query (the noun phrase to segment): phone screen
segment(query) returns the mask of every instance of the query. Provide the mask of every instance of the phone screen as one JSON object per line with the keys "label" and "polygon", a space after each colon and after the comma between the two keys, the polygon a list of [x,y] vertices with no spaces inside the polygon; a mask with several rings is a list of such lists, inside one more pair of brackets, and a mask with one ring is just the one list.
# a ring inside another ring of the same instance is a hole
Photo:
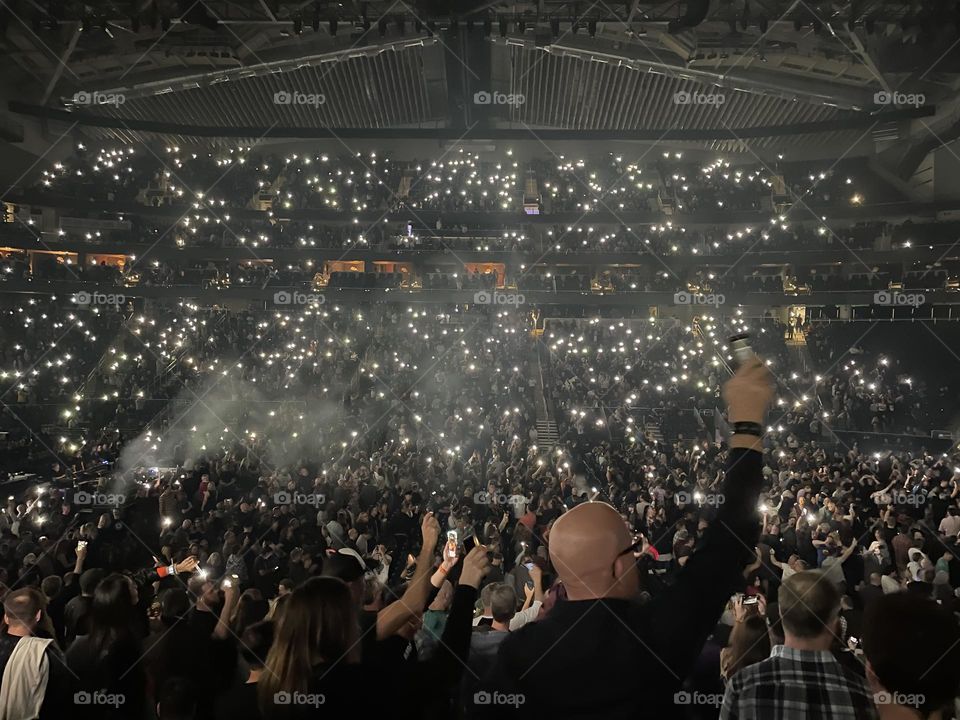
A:
{"label": "phone screen", "polygon": [[532,562],[526,562],[528,563],[524,563],[524,567],[529,571],[530,570],[534,567],[534,563]]}

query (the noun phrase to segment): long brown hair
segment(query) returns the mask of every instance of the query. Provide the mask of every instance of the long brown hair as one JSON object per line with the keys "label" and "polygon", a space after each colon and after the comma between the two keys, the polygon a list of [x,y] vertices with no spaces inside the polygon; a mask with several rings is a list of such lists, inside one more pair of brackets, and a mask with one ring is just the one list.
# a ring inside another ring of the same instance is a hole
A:
{"label": "long brown hair", "polygon": [[726,679],[730,679],[741,669],[761,661],[769,657],[771,650],[771,644],[766,622],[763,618],[757,615],[748,615],[746,619],[735,624],[731,632],[728,644],[721,652],[721,674]]}
{"label": "long brown hair", "polygon": [[264,671],[258,684],[259,704],[264,717],[273,717],[279,708],[274,701],[275,693],[307,692],[313,668],[318,665],[360,661],[358,622],[351,591],[343,581],[329,577],[315,577],[308,580],[289,595],[279,616],[272,645],[266,659]]}

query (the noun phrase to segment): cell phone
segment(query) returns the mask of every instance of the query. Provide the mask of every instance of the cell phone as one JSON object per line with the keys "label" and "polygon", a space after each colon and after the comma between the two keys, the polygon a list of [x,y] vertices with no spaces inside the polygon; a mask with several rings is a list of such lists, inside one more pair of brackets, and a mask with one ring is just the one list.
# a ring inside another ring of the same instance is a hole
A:
{"label": "cell phone", "polygon": [[743,601],[743,605],[756,605],[758,602],[758,596],[753,595],[751,596],[746,596]]}
{"label": "cell phone", "polygon": [[464,551],[464,556],[470,553],[478,543],[478,541],[475,535],[471,535],[464,539],[463,543]]}
{"label": "cell phone", "polygon": [[458,534],[456,530],[450,530],[447,534],[447,540],[456,543],[458,540]]}
{"label": "cell phone", "polygon": [[535,567],[533,562],[528,562],[523,564],[523,565],[528,571],[533,569],[531,568]]}
{"label": "cell phone", "polygon": [[77,550],[85,549],[88,545],[88,541],[84,540],[79,540],[77,544]]}

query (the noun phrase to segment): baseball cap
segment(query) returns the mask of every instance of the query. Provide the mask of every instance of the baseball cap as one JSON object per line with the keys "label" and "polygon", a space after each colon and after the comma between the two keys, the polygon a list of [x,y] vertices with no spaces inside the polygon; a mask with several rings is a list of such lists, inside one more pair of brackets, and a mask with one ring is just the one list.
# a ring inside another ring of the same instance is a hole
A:
{"label": "baseball cap", "polygon": [[340,548],[337,552],[327,556],[324,561],[323,570],[323,576],[336,577],[346,582],[353,582],[362,578],[367,570],[366,564],[361,556],[354,550],[350,548]]}

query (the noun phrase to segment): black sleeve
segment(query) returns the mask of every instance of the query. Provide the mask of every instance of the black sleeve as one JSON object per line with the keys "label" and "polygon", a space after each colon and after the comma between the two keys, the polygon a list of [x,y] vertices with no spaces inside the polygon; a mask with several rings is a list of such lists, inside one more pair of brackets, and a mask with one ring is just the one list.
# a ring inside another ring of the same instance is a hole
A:
{"label": "black sleeve", "polygon": [[738,448],[730,450],[726,475],[721,491],[724,501],[697,548],[684,568],[678,573],[677,582],[648,604],[649,626],[638,630],[647,633],[651,651],[667,665],[675,676],[682,679],[689,674],[708,636],[715,626],[729,597],[744,585],[742,570],[754,557],[760,529],[757,511],[757,504],[762,481],[762,454],[754,450]]}
{"label": "black sleeve", "polygon": [[444,693],[455,686],[460,680],[469,655],[473,611],[477,597],[477,590],[469,585],[457,585],[444,630],[433,658],[427,661],[416,664],[416,680],[423,685],[412,693]]}

